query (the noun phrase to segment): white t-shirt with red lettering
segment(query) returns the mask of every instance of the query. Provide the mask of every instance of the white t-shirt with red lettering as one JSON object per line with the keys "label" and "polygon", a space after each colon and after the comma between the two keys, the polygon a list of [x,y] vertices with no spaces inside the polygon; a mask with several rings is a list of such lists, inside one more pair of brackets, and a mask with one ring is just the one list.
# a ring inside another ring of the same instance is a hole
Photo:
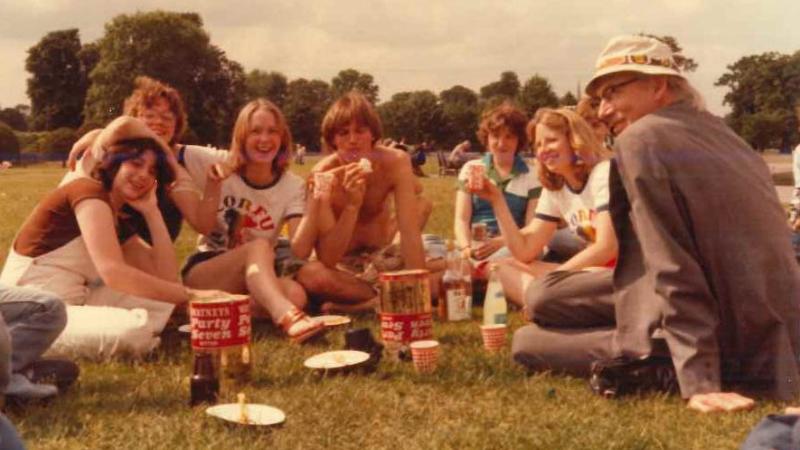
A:
{"label": "white t-shirt with red lettering", "polygon": [[608,210],[609,200],[609,171],[610,163],[607,159],[594,166],[582,190],[578,192],[571,190],[566,184],[560,189],[555,191],[544,189],[539,199],[534,217],[544,220],[557,222],[563,218],[571,231],[588,243],[594,242],[596,237],[596,230],[594,224],[596,213]]}
{"label": "white t-shirt with red lettering", "polygon": [[[286,170],[280,178],[268,185],[262,186],[253,185],[235,173],[222,182],[221,195],[217,213],[217,224],[212,232],[198,238],[198,251],[215,251],[233,248],[257,238],[266,239],[274,248],[284,222],[290,218],[302,216],[305,210],[305,183],[300,177]],[[219,161],[219,155],[203,147],[187,146],[183,156],[183,163],[201,190],[205,188],[206,174],[209,166]]]}

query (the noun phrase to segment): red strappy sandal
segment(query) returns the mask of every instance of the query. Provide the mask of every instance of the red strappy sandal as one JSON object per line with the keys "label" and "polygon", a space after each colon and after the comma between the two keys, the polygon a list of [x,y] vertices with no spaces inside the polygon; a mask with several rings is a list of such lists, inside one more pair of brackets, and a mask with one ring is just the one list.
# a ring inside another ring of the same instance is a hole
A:
{"label": "red strappy sandal", "polygon": [[295,307],[291,307],[277,323],[287,335],[292,342],[299,344],[315,336],[322,334],[325,330],[325,326],[322,322],[312,319],[303,312]]}

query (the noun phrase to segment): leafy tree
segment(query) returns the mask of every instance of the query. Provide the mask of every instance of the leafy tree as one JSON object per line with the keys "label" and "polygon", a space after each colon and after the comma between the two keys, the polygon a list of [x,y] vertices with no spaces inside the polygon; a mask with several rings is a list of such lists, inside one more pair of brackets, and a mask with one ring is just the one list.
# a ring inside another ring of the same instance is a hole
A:
{"label": "leafy tree", "polygon": [[292,133],[295,142],[306,146],[309,150],[320,149],[320,131],[322,119],[331,102],[331,92],[330,87],[326,82],[319,80],[308,80],[301,78],[292,81],[288,84],[287,95],[283,110]]}
{"label": "leafy tree", "polygon": [[425,90],[426,91],[404,92],[393,95],[390,101],[382,104],[377,108],[382,120],[386,135],[395,139],[405,139],[405,143],[418,143],[424,141],[431,141],[442,142],[446,140],[443,111],[442,106],[433,92]]}
{"label": "leafy tree", "polygon": [[0,111],[0,122],[2,122],[13,129],[19,131],[28,131],[27,117],[21,112],[19,108],[2,108]]}
{"label": "leafy tree", "polygon": [[694,59],[687,57],[682,54],[683,49],[682,48],[674,37],[666,35],[662,36],[644,33],[639,33],[639,35],[657,39],[668,45],[674,53],[675,62],[682,72],[692,72],[696,70],[699,64]]}
{"label": "leafy tree", "polygon": [[500,74],[500,80],[481,87],[480,92],[480,97],[485,100],[490,100],[495,97],[500,97],[509,99],[513,99],[518,96],[520,89],[520,82],[516,73],[512,71],[506,71]]}
{"label": "leafy tree", "polygon": [[79,136],[77,134],[75,129],[66,127],[62,127],[44,134],[39,140],[37,146],[42,153],[53,155],[57,155],[65,159],[74,143],[76,142]]}
{"label": "leafy tree", "polygon": [[480,111],[479,107],[478,94],[459,84],[441,92],[439,96],[442,107],[442,116],[444,123],[444,128],[436,140],[444,147],[451,147],[465,140],[475,140],[475,135],[478,125]]}
{"label": "leafy tree", "polygon": [[443,103],[457,103],[469,106],[477,106],[479,98],[477,94],[472,90],[461,85],[456,85],[441,92],[439,97]]}
{"label": "leafy tree", "polygon": [[559,100],[559,105],[562,106],[573,106],[577,105],[578,101],[578,99],[571,91],[567,91]]}
{"label": "leafy tree", "polygon": [[252,99],[262,97],[271,101],[282,108],[286,99],[288,84],[286,76],[279,72],[265,72],[257,69],[249,72],[246,77],[246,84],[247,98]]}
{"label": "leafy tree", "polygon": [[186,105],[190,127],[195,130],[203,143],[227,145],[231,126],[245,98],[245,78],[243,69],[239,64],[228,59],[223,51],[210,43],[210,39],[198,14],[155,11],[119,15],[106,25],[105,35],[98,41],[100,59],[91,74],[91,87],[87,95],[85,112],[89,121],[103,123],[120,114],[123,101],[130,93],[136,76],[146,75],[170,84],[180,92]]}
{"label": "leafy tree", "polygon": [[798,137],[798,119],[795,113],[795,107],[800,99],[800,51],[792,56],[781,54],[774,52],[745,56],[727,67],[728,71],[717,80],[716,85],[728,87],[723,103],[731,106],[731,112],[726,118],[730,126],[757,150],[776,147],[788,150]]}
{"label": "leafy tree", "polygon": [[19,142],[14,132],[7,124],[0,122],[0,158],[5,159],[18,159],[20,146]]}
{"label": "leafy tree", "polygon": [[540,107],[558,107],[559,101],[550,84],[545,78],[537,74],[527,80],[519,95],[519,102],[524,112],[529,116],[533,115]]}
{"label": "leafy tree", "polygon": [[336,99],[341,96],[352,90],[360,91],[372,104],[377,104],[378,98],[379,87],[374,83],[374,79],[372,75],[366,73],[362,73],[354,69],[347,69],[339,72],[331,81],[331,86],[332,98]]}
{"label": "leafy tree", "polygon": [[31,124],[35,130],[49,130],[64,126],[76,127],[81,123],[83,106],[87,88],[87,73],[80,56],[81,48],[79,33],[77,29],[49,32],[35,45],[29,49],[26,61],[26,70],[32,74],[27,81],[27,92],[32,105]]}

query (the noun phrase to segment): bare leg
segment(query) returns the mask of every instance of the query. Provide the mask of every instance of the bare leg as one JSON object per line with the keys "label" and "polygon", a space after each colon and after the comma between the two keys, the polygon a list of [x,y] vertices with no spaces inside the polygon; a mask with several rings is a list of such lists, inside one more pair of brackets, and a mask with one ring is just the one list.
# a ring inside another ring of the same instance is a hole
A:
{"label": "bare leg", "polygon": [[498,275],[503,288],[506,299],[510,301],[519,307],[525,307],[524,295],[527,288],[531,281],[544,275],[555,269],[559,265],[537,261],[529,265],[527,265],[516,260],[510,259],[498,264]]}
{"label": "bare leg", "polygon": [[378,309],[378,297],[376,296],[369,300],[368,301],[356,304],[330,302],[326,302],[321,305],[321,312],[326,313],[349,313],[372,312]]}
{"label": "bare leg", "polygon": [[370,285],[360,280],[351,274],[328,268],[318,261],[312,261],[302,267],[298,273],[296,279],[305,289],[308,294],[322,297],[336,303],[355,305],[368,301],[376,297],[377,293]]}
{"label": "bare leg", "polygon": [[122,248],[125,261],[130,265],[136,268],[154,276],[160,277],[152,263],[150,256],[151,248],[149,244],[136,234],[123,243]]}
{"label": "bare leg", "polygon": [[307,296],[305,291],[300,283],[288,278],[280,278],[278,279],[281,289],[286,295],[293,305],[300,310],[304,310],[307,305]]}
{"label": "bare leg", "polygon": [[204,289],[219,289],[234,293],[250,293],[258,306],[270,315],[275,324],[292,308],[293,303],[287,296],[283,286],[274,272],[274,252],[268,242],[261,240],[255,240],[198,264],[190,270],[184,280],[185,284],[190,287]]}

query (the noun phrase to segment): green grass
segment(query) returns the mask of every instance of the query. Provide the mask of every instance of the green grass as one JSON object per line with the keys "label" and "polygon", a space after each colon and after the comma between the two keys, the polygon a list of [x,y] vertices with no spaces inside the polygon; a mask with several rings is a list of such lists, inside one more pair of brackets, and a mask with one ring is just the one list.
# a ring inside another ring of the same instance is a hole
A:
{"label": "green grass", "polygon": [[[322,377],[303,368],[303,359],[322,351],[343,348],[343,330],[332,330],[325,340],[300,347],[289,344],[270,324],[257,324],[254,348],[256,359],[253,382],[244,389],[251,401],[273,405],[287,412],[287,422],[279,428],[257,429],[225,425],[205,416],[202,408],[188,408],[188,382],[191,354],[186,338],[170,333],[158,353],[146,361],[81,362],[82,376],[73,390],[49,404],[9,413],[30,449],[134,449],[219,448],[354,449],[377,448],[428,449],[501,448],[544,449],[736,449],[749,431],[764,415],[778,411],[782,405],[760,401],[755,410],[731,415],[700,415],[688,410],[679,398],[655,396],[609,401],[591,395],[584,380],[545,374],[530,376],[509,359],[508,350],[498,355],[487,354],[481,348],[476,309],[473,322],[436,324],[433,332],[443,345],[439,369],[432,375],[418,376],[409,363],[382,362],[375,374]],[[0,172],[0,199],[4,205],[0,223],[0,249],[4,256],[15,232],[40,197],[55,186],[63,171],[56,165],[41,165]],[[427,231],[451,236],[453,178],[440,179],[434,176],[422,180],[427,196],[437,204]],[[195,235],[186,229],[179,242],[179,257],[184,258],[191,250]],[[377,336],[377,320],[372,316],[357,317],[354,327],[369,326]],[[516,313],[510,322],[513,330],[522,325]],[[311,168],[309,163],[296,169],[301,173]],[[433,173],[436,162],[426,168]]]}

